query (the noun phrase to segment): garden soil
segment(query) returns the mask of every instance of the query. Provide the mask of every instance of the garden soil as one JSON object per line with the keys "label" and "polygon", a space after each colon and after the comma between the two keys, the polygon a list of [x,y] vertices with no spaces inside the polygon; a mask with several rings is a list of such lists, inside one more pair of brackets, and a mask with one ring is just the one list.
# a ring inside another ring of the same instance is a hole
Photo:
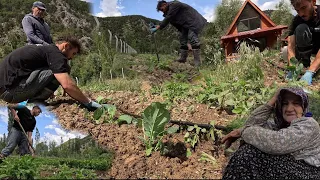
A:
{"label": "garden soil", "polygon": [[[201,140],[194,150],[189,158],[186,158],[186,150],[189,146],[184,143],[184,132],[180,132],[172,135],[165,135],[163,142],[168,145],[170,150],[166,155],[162,155],[158,152],[154,152],[150,157],[146,157],[144,147],[140,137],[143,137],[142,129],[133,125],[97,124],[93,121],[85,118],[91,116],[92,118],[92,113],[88,113],[76,102],[69,97],[58,97],[50,103],[50,110],[56,114],[60,124],[68,130],[75,130],[84,133],[91,134],[96,141],[103,146],[114,153],[114,157],[111,169],[107,171],[108,176],[116,178],[169,178],[176,179],[204,178],[217,179],[222,177],[222,172],[228,160],[219,141]],[[170,70],[157,70],[151,73],[147,73],[145,68],[136,66],[132,68],[145,74],[145,79],[142,84],[140,93],[128,92],[98,92],[92,93],[86,92],[87,95],[93,99],[102,96],[108,99],[108,104],[114,104],[117,108],[117,117],[121,114],[141,115],[144,109],[153,102],[165,102],[161,96],[152,95],[150,92],[152,85],[161,83],[171,78],[172,73],[177,73]],[[235,116],[229,114],[204,104],[200,104],[188,99],[182,101],[174,102],[170,111],[172,120],[191,121],[189,122],[209,124],[213,119],[217,125],[225,125],[232,120]],[[278,74],[279,69],[266,62],[263,62],[265,79],[265,85],[269,86],[274,82],[281,84],[285,84]],[[215,157],[215,162],[199,161],[203,152]],[[188,71],[191,76],[196,73],[187,65],[182,67],[181,71]],[[320,83],[315,83],[312,88],[318,88]]]}

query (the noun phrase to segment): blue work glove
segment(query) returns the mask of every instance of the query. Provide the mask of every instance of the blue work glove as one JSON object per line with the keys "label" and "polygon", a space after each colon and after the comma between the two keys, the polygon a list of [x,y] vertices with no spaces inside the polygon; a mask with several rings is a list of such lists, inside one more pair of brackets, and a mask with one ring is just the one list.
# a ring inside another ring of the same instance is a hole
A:
{"label": "blue work glove", "polygon": [[286,80],[291,80],[293,78],[292,73],[290,70],[289,73],[288,71],[285,77]]}
{"label": "blue work glove", "polygon": [[154,28],[150,28],[150,32],[153,34],[154,33],[158,30],[155,26]]}
{"label": "blue work glove", "polygon": [[309,85],[313,84],[312,83],[312,78],[314,74],[314,72],[307,70],[305,74],[301,77],[300,81],[306,81],[308,84]]}
{"label": "blue work glove", "polygon": [[89,103],[84,103],[83,105],[90,111],[95,111],[97,109],[103,107],[98,103],[96,102],[91,100]]}

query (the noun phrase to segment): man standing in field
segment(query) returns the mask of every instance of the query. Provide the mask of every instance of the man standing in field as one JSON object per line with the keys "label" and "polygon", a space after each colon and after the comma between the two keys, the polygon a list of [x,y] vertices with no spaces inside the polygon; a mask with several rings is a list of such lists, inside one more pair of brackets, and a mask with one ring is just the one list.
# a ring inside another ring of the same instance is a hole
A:
{"label": "man standing in field", "polygon": [[[314,0],[291,0],[291,3],[297,13],[293,20],[289,30],[288,46],[283,49],[284,58],[288,60],[288,65],[291,66],[290,60],[292,57],[296,57],[298,61],[302,63],[307,69],[306,73],[302,76],[301,80],[306,81],[310,86],[312,83],[312,79],[313,75],[317,72],[320,66],[320,51],[319,53],[320,45],[320,6],[316,5]],[[312,54],[316,54],[315,60],[311,63],[310,58]],[[291,79],[292,78],[292,74],[288,73],[286,78]]]}
{"label": "man standing in field", "polygon": [[[14,150],[18,144],[20,156],[21,155],[31,154],[30,151],[32,143],[32,133],[36,125],[36,121],[35,117],[39,115],[42,112],[39,106],[34,106],[30,111],[26,106],[18,105],[9,105],[8,107],[11,111],[13,119],[14,117],[14,122],[8,136],[8,142],[5,148],[1,151],[0,158],[1,159],[3,159],[11,154]],[[25,135],[19,124],[20,123],[24,130],[27,133],[28,139]]]}
{"label": "man standing in field", "polygon": [[194,57],[194,62],[195,66],[201,66],[200,53],[200,42],[199,35],[207,23],[207,20],[199,13],[192,7],[184,3],[177,1],[168,2],[164,1],[159,1],[157,7],[157,11],[163,12],[164,19],[161,24],[154,27],[149,30],[153,33],[160,29],[164,29],[169,23],[178,29],[180,33],[180,59],[177,60],[178,62],[185,63],[187,59],[188,55],[188,39],[191,45]]}
{"label": "man standing in field", "polygon": [[50,30],[49,26],[44,20],[46,9],[45,4],[39,1],[37,1],[33,3],[32,9],[32,13],[28,14],[23,18],[22,23],[23,29],[27,37],[28,44],[35,44],[48,45],[53,43],[52,38],[50,34]]}

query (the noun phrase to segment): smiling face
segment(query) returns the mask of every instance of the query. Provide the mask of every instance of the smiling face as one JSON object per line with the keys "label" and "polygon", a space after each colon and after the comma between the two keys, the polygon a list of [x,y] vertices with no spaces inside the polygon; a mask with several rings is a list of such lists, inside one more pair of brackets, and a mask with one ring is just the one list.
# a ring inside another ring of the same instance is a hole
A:
{"label": "smiling face", "polygon": [[283,94],[282,107],[282,114],[283,118],[286,122],[290,123],[294,120],[303,116],[303,112],[302,101],[301,97],[291,92],[287,91]]}
{"label": "smiling face", "polygon": [[314,3],[310,0],[301,0],[301,2],[294,7],[297,13],[303,20],[307,21],[311,19],[312,18],[313,18],[315,11],[313,4]]}

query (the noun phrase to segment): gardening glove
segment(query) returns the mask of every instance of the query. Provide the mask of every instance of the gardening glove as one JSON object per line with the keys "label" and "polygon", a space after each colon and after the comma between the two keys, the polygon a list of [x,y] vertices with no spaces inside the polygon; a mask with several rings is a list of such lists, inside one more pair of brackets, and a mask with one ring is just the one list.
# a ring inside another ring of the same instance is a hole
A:
{"label": "gardening glove", "polygon": [[154,33],[158,30],[155,26],[154,28],[150,28],[150,32],[153,34]]}
{"label": "gardening glove", "polygon": [[314,74],[314,72],[307,70],[305,74],[301,77],[300,81],[306,81],[308,84],[309,85],[313,84],[312,83],[312,78]]}
{"label": "gardening glove", "polygon": [[290,70],[289,73],[288,71],[285,77],[286,80],[291,80],[293,78],[292,73]]}
{"label": "gardening glove", "polygon": [[94,101],[90,100],[90,101],[91,102],[82,104],[90,111],[95,111],[97,109],[102,107],[100,104]]}

